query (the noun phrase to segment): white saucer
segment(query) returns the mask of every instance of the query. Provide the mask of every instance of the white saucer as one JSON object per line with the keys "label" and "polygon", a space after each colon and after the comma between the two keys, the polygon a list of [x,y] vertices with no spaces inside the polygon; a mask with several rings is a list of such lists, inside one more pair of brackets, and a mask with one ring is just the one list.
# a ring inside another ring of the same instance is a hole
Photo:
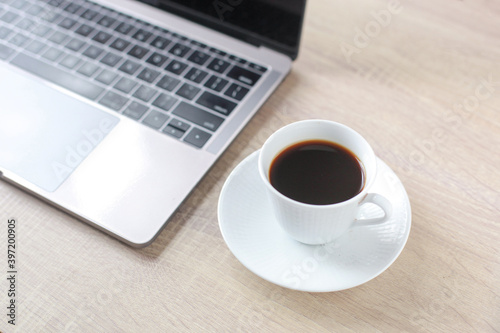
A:
{"label": "white saucer", "polygon": [[[261,181],[257,167],[258,151],[250,155],[235,168],[226,181],[220,195],[218,209],[219,224],[223,237],[229,248],[239,261],[251,271],[269,282],[292,289],[311,292],[325,292],[336,291],[354,287],[373,279],[384,271],[394,262],[401,252],[408,238],[411,224],[411,209],[407,194],[401,182],[394,173],[382,160],[378,159],[378,176],[373,185],[371,191],[383,194],[393,204],[393,217],[382,225],[353,228],[332,243],[318,246],[306,245],[292,239],[285,233],[274,219],[264,186]],[[381,212],[380,208],[371,204],[363,205],[361,214],[364,218],[376,216]]]}

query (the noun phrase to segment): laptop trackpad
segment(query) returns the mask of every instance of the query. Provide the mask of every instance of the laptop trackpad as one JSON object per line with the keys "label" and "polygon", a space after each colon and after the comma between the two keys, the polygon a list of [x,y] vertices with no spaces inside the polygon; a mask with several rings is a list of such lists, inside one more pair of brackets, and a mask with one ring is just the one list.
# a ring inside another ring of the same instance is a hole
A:
{"label": "laptop trackpad", "polygon": [[2,104],[0,108],[0,170],[6,172],[12,172],[46,191],[53,192],[59,187],[115,126],[119,122],[119,118],[69,96],[41,82],[26,77],[19,73],[0,65],[0,90],[2,94]]}

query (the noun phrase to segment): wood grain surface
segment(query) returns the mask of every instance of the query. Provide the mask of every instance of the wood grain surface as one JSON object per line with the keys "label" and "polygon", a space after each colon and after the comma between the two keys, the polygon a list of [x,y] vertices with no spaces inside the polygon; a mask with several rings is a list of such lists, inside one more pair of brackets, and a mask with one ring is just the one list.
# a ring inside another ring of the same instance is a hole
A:
{"label": "wood grain surface", "polygon": [[[5,332],[500,332],[500,169],[500,1],[366,1],[309,0],[300,54],[291,73],[202,181],[154,243],[145,249],[133,249],[6,183],[0,181],[0,212],[2,245],[7,241],[6,220],[15,217],[19,255],[17,326],[7,325],[7,283],[4,277],[0,285],[0,331]],[[377,153],[396,173],[405,185],[412,207],[412,228],[407,245],[393,265],[378,277],[356,288],[332,293],[305,293],[278,287],[251,273],[234,257],[225,244],[218,227],[217,202],[222,185],[232,170],[248,155],[260,147],[269,135],[285,124],[308,118],[330,119],[346,124],[364,135]],[[4,244],[0,266],[5,271],[7,257]]]}

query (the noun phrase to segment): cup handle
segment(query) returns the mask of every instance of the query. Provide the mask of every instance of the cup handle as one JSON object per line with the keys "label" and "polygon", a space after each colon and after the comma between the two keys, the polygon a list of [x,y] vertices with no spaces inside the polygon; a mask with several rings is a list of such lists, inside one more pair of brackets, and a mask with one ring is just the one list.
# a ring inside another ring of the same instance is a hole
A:
{"label": "cup handle", "polygon": [[359,204],[359,208],[363,205],[368,203],[372,203],[380,207],[384,212],[384,216],[375,218],[365,219],[357,219],[353,225],[354,226],[367,226],[380,224],[385,222],[391,217],[392,213],[392,205],[388,199],[381,195],[376,193],[368,193]]}

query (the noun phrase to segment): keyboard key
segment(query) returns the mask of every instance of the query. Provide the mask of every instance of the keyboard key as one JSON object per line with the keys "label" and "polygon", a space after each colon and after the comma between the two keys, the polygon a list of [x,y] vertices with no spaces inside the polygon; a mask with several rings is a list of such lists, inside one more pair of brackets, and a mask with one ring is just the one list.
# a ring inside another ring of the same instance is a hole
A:
{"label": "keyboard key", "polygon": [[103,31],[100,31],[91,39],[98,42],[102,44],[105,44],[112,36],[112,35]]}
{"label": "keyboard key", "polygon": [[212,135],[208,133],[197,128],[193,128],[186,136],[184,139],[184,141],[191,144],[195,146],[195,147],[202,148],[205,144],[210,138]]}
{"label": "keyboard key", "polygon": [[246,60],[233,55],[230,55],[229,58],[230,59],[241,64],[245,64],[247,62]]}
{"label": "keyboard key", "polygon": [[169,125],[168,125],[161,131],[172,136],[176,138],[181,138],[185,132],[179,130]]}
{"label": "keyboard key", "polygon": [[157,36],[151,43],[151,45],[161,50],[164,50],[168,45],[171,41],[168,39],[163,37]]}
{"label": "keyboard key", "polygon": [[172,31],[172,35],[175,37],[184,41],[187,41],[188,39],[188,38],[177,33],[173,32]]}
{"label": "keyboard key", "polygon": [[194,82],[199,83],[206,77],[208,73],[202,70],[196,68],[192,68],[185,76],[185,78],[189,80]]}
{"label": "keyboard key", "polygon": [[176,93],[178,95],[185,98],[190,100],[194,98],[198,93],[200,90],[200,88],[195,87],[189,84],[186,83],[182,85]]}
{"label": "keyboard key", "polygon": [[119,24],[115,30],[116,31],[121,33],[125,35],[127,35],[132,31],[133,27],[134,26],[128,23],[123,22]]}
{"label": "keyboard key", "polygon": [[96,73],[99,68],[100,67],[92,63],[86,62],[78,69],[78,71],[77,72],[84,75],[88,77],[90,77]]}
{"label": "keyboard key", "polygon": [[167,57],[155,52],[145,61],[148,63],[158,67],[162,66],[166,61],[169,58]]}
{"label": "keyboard key", "polygon": [[224,115],[229,115],[237,105],[237,104],[233,102],[219,96],[213,94],[209,92],[205,92],[198,98],[197,103],[220,113]]}
{"label": "keyboard key", "polygon": [[77,51],[84,47],[85,43],[82,40],[75,38],[71,39],[65,46],[67,48],[74,51]]}
{"label": "keyboard key", "polygon": [[177,42],[169,51],[169,52],[179,57],[184,57],[190,49],[188,46],[178,43]]}
{"label": "keyboard key", "polygon": [[111,84],[111,82],[113,82],[118,75],[108,70],[103,70],[96,78],[96,80],[107,85]]}
{"label": "keyboard key", "polygon": [[211,75],[213,76],[206,82],[204,86],[209,88],[217,92],[221,92],[228,82],[228,80],[222,78],[215,75]]}
{"label": "keyboard key", "polygon": [[122,57],[110,52],[109,52],[101,59],[101,63],[103,63],[111,67],[114,67],[120,60],[121,62]]}
{"label": "keyboard key", "polygon": [[21,0],[17,0],[15,1],[10,5],[13,7],[20,10],[24,8],[28,5],[27,1]]}
{"label": "keyboard key", "polygon": [[30,41],[31,41],[28,37],[22,34],[16,34],[8,41],[13,45],[20,47],[26,44]]}
{"label": "keyboard key", "polygon": [[49,1],[45,1],[50,5],[51,5],[55,7],[58,7],[62,5],[64,1],[65,0],[47,0]]}
{"label": "keyboard key", "polygon": [[132,37],[137,40],[140,41],[145,42],[152,34],[149,32],[142,29],[139,29]]}
{"label": "keyboard key", "polygon": [[51,41],[56,44],[61,44],[67,40],[68,38],[69,40],[69,36],[61,32],[55,32],[49,39],[49,41]]}
{"label": "keyboard key", "polygon": [[190,61],[195,63],[199,65],[203,65],[210,57],[209,55],[201,51],[194,51],[188,59]]}
{"label": "keyboard key", "polygon": [[64,18],[58,25],[63,28],[67,29],[71,29],[76,23],[76,21],[70,18]]}
{"label": "keyboard key", "polygon": [[79,10],[81,9],[81,6],[76,4],[71,3],[65,7],[64,10],[65,11],[74,14]]}
{"label": "keyboard key", "polygon": [[22,30],[31,30],[37,23],[36,24],[33,20],[26,18],[25,18],[21,20],[16,24],[16,27],[20,28]]}
{"label": "keyboard key", "polygon": [[89,99],[94,100],[102,93],[104,89],[90,82],[86,79],[78,77],[58,68],[52,66],[44,62],[23,54],[18,54],[10,63],[33,74],[49,81]]}
{"label": "keyboard key", "polygon": [[136,90],[136,92],[132,95],[135,97],[145,102],[149,102],[154,95],[155,95],[156,91],[155,89],[142,85]]}
{"label": "keyboard key", "polygon": [[9,12],[11,11],[4,13],[0,18],[0,20],[6,22],[6,23],[10,23],[14,22],[18,17],[19,19],[19,15],[13,12]]}
{"label": "keyboard key", "polygon": [[117,39],[113,41],[109,46],[119,51],[122,51],[127,48],[130,44],[130,42],[126,41],[125,40],[121,38],[117,38]]}
{"label": "keyboard key", "polygon": [[190,127],[191,126],[187,123],[178,119],[174,118],[169,122],[169,126],[171,126],[178,129],[179,130],[184,132],[188,130]]}
{"label": "keyboard key", "polygon": [[9,29],[10,28],[2,27],[0,25],[0,39],[7,39],[13,32],[13,30]]}
{"label": "keyboard key", "polygon": [[160,73],[160,72],[147,68],[145,68],[138,76],[138,78],[147,82],[151,83],[157,78]]}
{"label": "keyboard key", "polygon": [[215,71],[219,73],[223,73],[227,68],[229,66],[229,62],[219,59],[215,59],[206,67],[208,68]]}
{"label": "keyboard key", "polygon": [[212,131],[217,130],[224,120],[224,119],[220,117],[203,110],[196,106],[189,104],[185,102],[181,102],[171,113],[192,122],[196,124]]}
{"label": "keyboard key", "polygon": [[137,120],[141,118],[149,108],[144,105],[136,102],[132,102],[123,112],[123,114],[133,119]]}
{"label": "keyboard key", "polygon": [[203,49],[208,47],[206,46],[208,45],[199,42],[197,41],[191,40],[190,44],[191,43],[193,45]]}
{"label": "keyboard key", "polygon": [[116,93],[109,91],[104,96],[99,102],[101,104],[113,110],[118,111],[128,102],[128,99],[125,97]]}
{"label": "keyboard key", "polygon": [[240,101],[245,97],[249,90],[249,89],[246,88],[236,84],[232,84],[226,91],[224,94],[239,101]]}
{"label": "keyboard key", "polygon": [[48,35],[52,32],[52,29],[48,26],[41,24],[37,25],[36,25],[31,32],[36,35],[40,37],[44,37]]}
{"label": "keyboard key", "polygon": [[61,15],[56,13],[57,12],[50,11],[46,11],[41,14],[41,19],[52,23],[58,21],[61,17]]}
{"label": "keyboard key", "polygon": [[44,48],[45,50],[46,44],[40,41],[36,40],[32,42],[26,47],[26,50],[35,54],[37,54],[41,53],[41,52]]}
{"label": "keyboard key", "polygon": [[96,59],[97,58],[102,54],[104,50],[95,46],[90,46],[90,47],[86,49],[82,54],[92,59]]}
{"label": "keyboard key", "polygon": [[63,53],[63,52],[55,48],[52,47],[48,49],[42,56],[44,58],[51,61],[56,61]]}
{"label": "keyboard key", "polygon": [[4,60],[11,56],[11,55],[15,53],[15,50],[7,46],[0,43],[0,59]]}
{"label": "keyboard key", "polygon": [[172,97],[172,96],[161,93],[152,104],[168,112],[177,101],[177,98]]}
{"label": "keyboard key", "polygon": [[179,83],[181,81],[177,79],[167,75],[165,75],[157,84],[157,86],[168,91],[172,91]]}
{"label": "keyboard key", "polygon": [[45,9],[41,6],[34,4],[36,5],[33,5],[26,10],[26,14],[27,13],[33,16],[39,16],[44,10]]}
{"label": "keyboard key", "polygon": [[267,68],[263,66],[255,64],[256,63],[251,63],[250,62],[249,67],[259,72],[264,73],[267,71]]}
{"label": "keyboard key", "polygon": [[243,68],[239,66],[235,66],[228,72],[227,76],[245,84],[252,86],[260,79],[261,75]]}
{"label": "keyboard key", "polygon": [[136,58],[141,59],[148,53],[148,50],[146,48],[136,45],[128,52],[128,54]]}
{"label": "keyboard key", "polygon": [[68,55],[59,63],[63,66],[69,69],[72,69],[76,67],[80,62],[80,58],[72,55]]}
{"label": "keyboard key", "polygon": [[64,1],[65,0],[50,0],[45,2],[49,3],[47,4],[54,6],[54,7],[58,7],[62,5]]}
{"label": "keyboard key", "polygon": [[97,12],[90,9],[89,9],[82,13],[81,17],[87,20],[92,21],[98,14]]}
{"label": "keyboard key", "polygon": [[208,50],[214,53],[217,54],[222,57],[226,55],[226,52],[220,50],[212,47],[213,48],[211,48]]}
{"label": "keyboard key", "polygon": [[127,60],[123,65],[119,67],[119,70],[131,75],[137,71],[140,67],[141,66],[137,63]]}
{"label": "keyboard key", "polygon": [[165,35],[169,33],[169,30],[155,26],[154,29],[154,31],[163,35]]}
{"label": "keyboard key", "polygon": [[114,88],[121,91],[125,93],[129,93],[136,85],[136,82],[133,80],[126,78],[121,78],[114,86]]}
{"label": "keyboard key", "polygon": [[117,20],[113,18],[108,16],[104,16],[96,23],[100,24],[100,25],[108,28],[112,26],[116,21]]}
{"label": "keyboard key", "polygon": [[75,30],[76,33],[81,35],[85,37],[89,36],[94,30],[93,28],[85,24],[84,24],[79,27],[79,28]]}
{"label": "keyboard key", "polygon": [[175,74],[179,75],[185,70],[188,65],[182,62],[176,60],[172,60],[169,64],[165,69]]}
{"label": "keyboard key", "polygon": [[154,110],[148,114],[142,122],[143,123],[155,129],[158,129],[162,127],[164,123],[168,120],[168,116],[158,111]]}

